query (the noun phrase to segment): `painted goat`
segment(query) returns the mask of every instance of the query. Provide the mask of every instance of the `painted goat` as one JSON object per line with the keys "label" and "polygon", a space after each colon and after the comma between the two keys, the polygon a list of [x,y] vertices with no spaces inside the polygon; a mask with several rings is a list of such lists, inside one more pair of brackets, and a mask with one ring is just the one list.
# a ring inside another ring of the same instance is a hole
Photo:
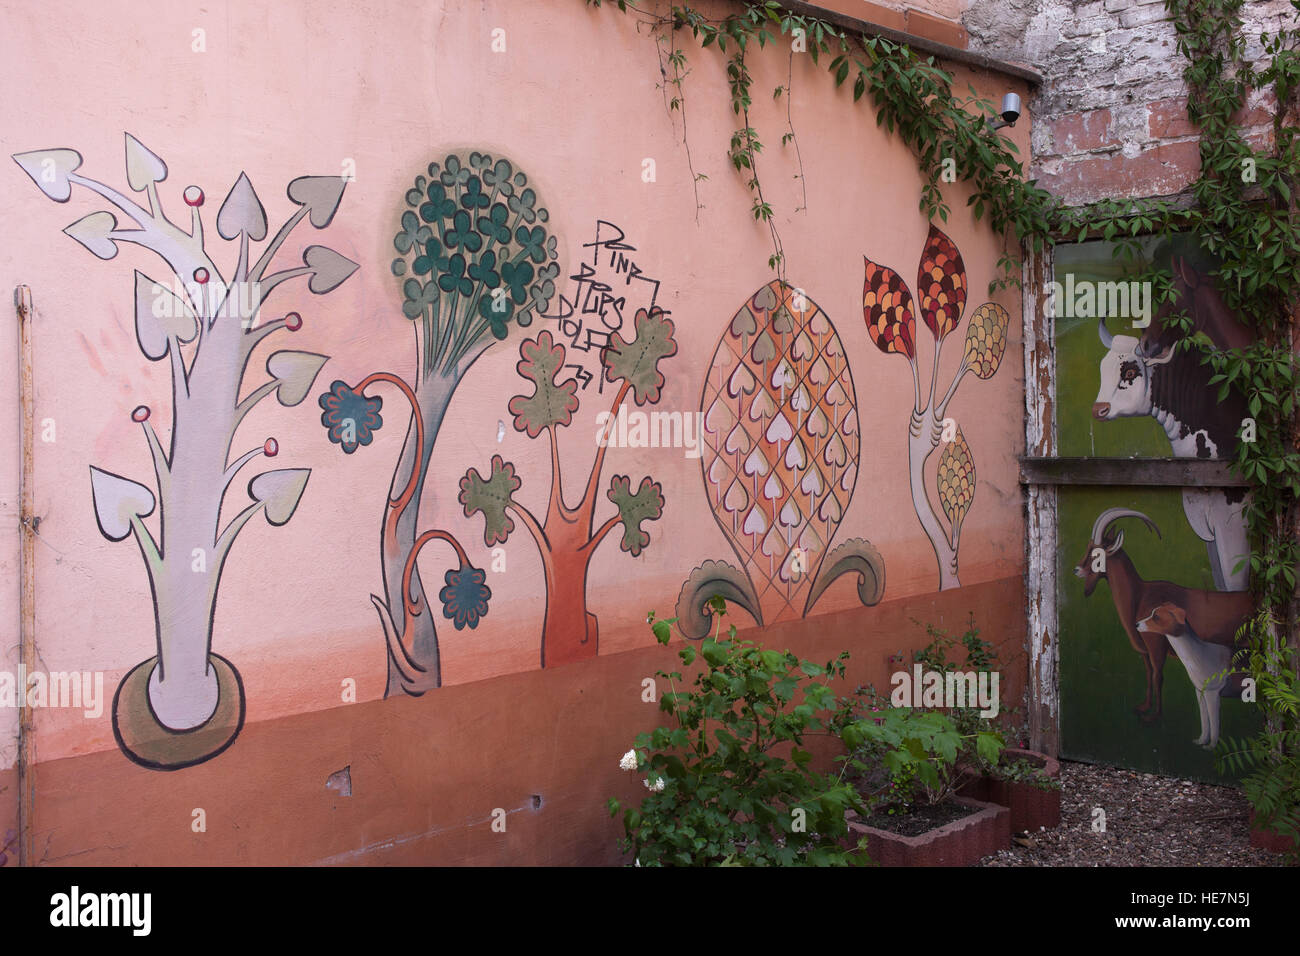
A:
{"label": "painted goat", "polygon": [[[1123,548],[1123,530],[1112,530],[1110,525],[1124,517],[1137,517],[1159,536],[1159,529],[1147,515],[1134,510],[1114,507],[1101,513],[1094,523],[1086,553],[1073,571],[1084,580],[1084,595],[1090,597],[1099,580],[1107,580],[1118,617],[1135,650],[1142,656],[1146,672],[1146,699],[1134,709],[1148,723],[1158,720],[1162,714],[1163,670],[1165,659],[1171,652],[1181,659],[1194,681],[1199,665],[1183,659],[1181,647],[1168,641],[1168,634],[1138,627],[1162,603],[1176,606],[1200,642],[1221,645],[1231,654],[1237,631],[1254,609],[1250,593],[1187,588],[1164,580],[1143,580]],[[1240,692],[1240,681],[1228,680],[1218,686],[1218,692],[1230,697]],[[1217,730],[1207,735],[1203,726],[1202,742],[1217,743]],[[1217,696],[1213,705],[1217,725]]]}

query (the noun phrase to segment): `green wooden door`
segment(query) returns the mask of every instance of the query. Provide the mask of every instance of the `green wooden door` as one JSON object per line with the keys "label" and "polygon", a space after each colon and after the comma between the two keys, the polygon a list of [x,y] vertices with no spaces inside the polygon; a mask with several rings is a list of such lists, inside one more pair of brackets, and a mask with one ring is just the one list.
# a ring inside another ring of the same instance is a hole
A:
{"label": "green wooden door", "polygon": [[[1133,326],[1157,311],[1134,286],[1127,307],[1100,284],[1122,282],[1152,261],[1170,262],[1175,255],[1193,282],[1204,282],[1211,265],[1186,246],[1146,247],[1141,263],[1116,261],[1109,244],[1096,242],[1057,247],[1054,257],[1057,455],[1065,459],[1133,459],[1121,485],[1071,484],[1067,475],[1057,487],[1057,563],[1059,745],[1061,756],[1147,771],[1218,780],[1209,740],[1244,736],[1257,730],[1258,710],[1232,693],[1234,681],[1217,694],[1204,672],[1232,652],[1189,617],[1175,639],[1147,630],[1134,636],[1121,622],[1146,617],[1155,605],[1188,605],[1200,599],[1146,586],[1155,580],[1216,593],[1212,607],[1235,605],[1241,597],[1222,593],[1244,587],[1243,571],[1226,565],[1221,556],[1240,530],[1241,489],[1143,486],[1149,459],[1230,457],[1223,435],[1230,404],[1205,400],[1207,372],[1155,351],[1162,323],[1157,315],[1149,332]],[[1215,321],[1212,293],[1192,286],[1183,305],[1206,311],[1206,321]],[[1206,703],[1203,709],[1194,674],[1200,674]],[[1135,595],[1147,595],[1147,604],[1134,612]],[[1093,287],[1092,308],[1083,291]],[[1089,571],[1097,577],[1088,595]]]}

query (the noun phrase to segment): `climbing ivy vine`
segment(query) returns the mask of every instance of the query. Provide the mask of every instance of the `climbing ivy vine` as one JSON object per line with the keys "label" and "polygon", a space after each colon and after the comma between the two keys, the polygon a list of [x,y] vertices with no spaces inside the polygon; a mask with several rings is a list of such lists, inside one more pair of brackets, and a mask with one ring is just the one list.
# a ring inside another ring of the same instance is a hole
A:
{"label": "climbing ivy vine", "polygon": [[[678,38],[686,35],[727,57],[727,90],[736,120],[727,156],[752,193],[751,215],[769,230],[772,247],[769,264],[783,282],[785,258],[777,220],[758,173],[763,141],[751,120],[755,81],[748,64],[755,51],[787,36],[827,69],[837,88],[851,82],[854,105],[867,97],[875,109],[877,124],[896,134],[913,150],[924,178],[919,207],[928,218],[947,221],[950,209],[942,188],[946,170],[968,185],[970,211],[1005,241],[991,289],[1021,285],[1021,253],[1044,253],[1055,241],[1109,240],[1118,255],[1132,255],[1145,237],[1188,233],[1219,260],[1217,279],[1226,302],[1254,329],[1258,341],[1248,348],[1220,350],[1182,314],[1171,318],[1187,334],[1181,347],[1198,349],[1223,393],[1240,389],[1255,424],[1255,441],[1240,441],[1234,470],[1249,483],[1252,585],[1261,611],[1250,632],[1265,635],[1249,661],[1260,687],[1277,687],[1279,667],[1294,667],[1297,638],[1296,566],[1300,555],[1300,456],[1297,452],[1296,316],[1300,302],[1300,233],[1295,199],[1300,168],[1296,122],[1300,72],[1299,31],[1294,25],[1261,35],[1262,56],[1250,59],[1241,16],[1244,0],[1165,0],[1185,65],[1189,119],[1199,128],[1201,169],[1188,202],[1167,198],[1117,199],[1070,207],[1028,179],[1014,143],[988,128],[993,105],[969,87],[969,98],[953,93],[953,76],[929,58],[885,37],[843,30],[826,20],[794,13],[775,0],[743,3],[726,16],[710,18],[685,3],[654,12],[627,0],[612,0],[611,5],[635,17],[669,45],[672,74],[660,71],[673,93],[668,111],[685,112],[686,49]],[[1246,792],[1300,793],[1300,703],[1292,692],[1261,697],[1269,728],[1262,738],[1224,758],[1242,768],[1245,751],[1255,754],[1255,783]],[[1250,93],[1272,91],[1271,140],[1258,146],[1243,136],[1240,121]],[[1256,800],[1263,817],[1292,834],[1300,824],[1300,802]],[[1172,302],[1173,290],[1168,272],[1149,272],[1159,301]],[[782,145],[795,141],[786,82],[773,95],[787,95],[787,128]],[[701,175],[691,166],[698,207]]]}

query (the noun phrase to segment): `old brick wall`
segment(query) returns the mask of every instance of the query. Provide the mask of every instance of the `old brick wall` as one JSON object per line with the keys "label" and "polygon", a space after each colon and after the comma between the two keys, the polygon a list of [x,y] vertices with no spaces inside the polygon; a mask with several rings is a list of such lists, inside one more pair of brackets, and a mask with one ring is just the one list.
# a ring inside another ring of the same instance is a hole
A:
{"label": "old brick wall", "polygon": [[[1073,205],[1109,198],[1174,195],[1190,185],[1198,174],[1197,132],[1186,116],[1187,91],[1182,76],[1187,61],[1177,52],[1175,31],[1163,0],[973,0],[962,17],[970,48],[1010,62],[1021,62],[1043,73],[1045,82],[1026,106],[1034,117],[1032,177]],[[1264,0],[1246,3],[1242,11],[1248,54],[1253,60],[1261,57],[1260,31],[1274,32],[1292,10],[1287,0]],[[1265,96],[1253,94],[1244,113],[1249,135],[1260,146],[1271,136]]]}

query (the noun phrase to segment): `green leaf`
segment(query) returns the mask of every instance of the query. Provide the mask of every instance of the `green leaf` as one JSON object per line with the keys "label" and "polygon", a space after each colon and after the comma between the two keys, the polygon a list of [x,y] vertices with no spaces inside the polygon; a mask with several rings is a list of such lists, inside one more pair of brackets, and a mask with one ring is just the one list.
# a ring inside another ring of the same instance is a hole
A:
{"label": "green leaf", "polygon": [[669,622],[665,620],[659,620],[652,623],[652,631],[657,641],[661,644],[665,645],[669,643],[671,635],[671,627]]}
{"label": "green leaf", "polygon": [[976,737],[977,752],[983,760],[993,763],[997,761],[1004,746],[1002,739],[997,733],[979,732]]}
{"label": "green leaf", "polygon": [[661,515],[664,502],[661,485],[647,477],[643,478],[635,494],[630,489],[630,477],[614,475],[606,497],[619,509],[619,519],[625,527],[620,548],[636,557],[650,544],[650,535],[641,528],[641,522],[658,519]]}
{"label": "green leaf", "polygon": [[521,482],[515,475],[513,463],[505,462],[500,455],[494,455],[491,461],[490,476],[485,479],[472,467],[461,480],[458,499],[463,506],[465,517],[471,517],[477,513],[482,513],[485,521],[484,542],[489,547],[497,543],[505,543],[515,524],[506,509],[514,505],[513,492],[519,489]]}
{"label": "green leaf", "polygon": [[625,381],[630,388],[637,405],[658,403],[665,377],[658,369],[658,362],[677,353],[673,323],[657,305],[648,312],[644,309],[638,310],[634,320],[635,338],[628,343],[618,331],[610,335],[610,348],[603,353],[606,380],[610,382]]}
{"label": "green leaf", "polygon": [[526,339],[520,346],[521,359],[516,366],[518,374],[534,383],[533,395],[516,395],[508,402],[508,409],[515,416],[514,423],[516,429],[527,433],[530,438],[536,438],[544,429],[570,425],[573,413],[580,406],[576,393],[578,382],[571,378],[561,383],[554,381],[563,367],[566,354],[563,345],[554,343],[549,331],[544,330],[534,339]]}
{"label": "green leaf", "polygon": [[727,659],[727,649],[721,644],[710,639],[706,639],[702,645],[700,651],[706,662],[711,666],[716,668],[722,665]]}

